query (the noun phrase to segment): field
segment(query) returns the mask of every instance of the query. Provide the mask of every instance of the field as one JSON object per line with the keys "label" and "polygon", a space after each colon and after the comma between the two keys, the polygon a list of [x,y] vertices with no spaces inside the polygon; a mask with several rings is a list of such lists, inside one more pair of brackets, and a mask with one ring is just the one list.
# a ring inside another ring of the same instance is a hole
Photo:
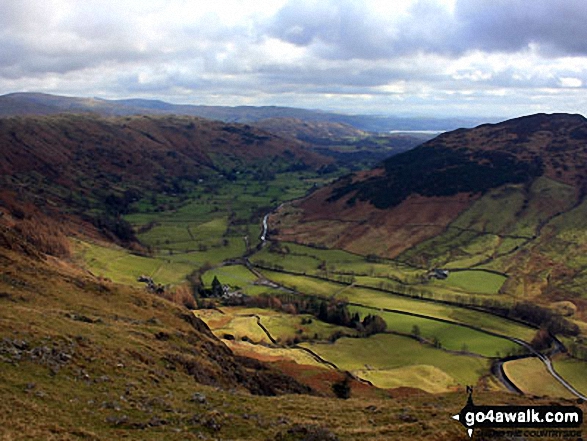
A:
{"label": "field", "polygon": [[[303,343],[302,345],[317,353],[322,357],[334,363],[341,369],[350,371],[359,376],[366,371],[380,374],[370,376],[370,379],[379,381],[382,387],[389,382],[389,376],[393,375],[393,370],[403,368],[404,378],[411,378],[411,374],[405,375],[406,369],[413,370],[414,378],[425,373],[427,378],[424,383],[419,385],[411,383],[411,386],[431,391],[438,391],[438,385],[435,381],[435,375],[439,370],[445,374],[440,376],[445,391],[453,388],[476,384],[479,379],[487,370],[487,361],[481,358],[450,354],[422,344],[410,338],[385,334],[369,337],[366,342],[364,339],[344,338],[337,340],[334,344],[320,343]],[[434,385],[433,390],[428,389],[430,384]],[[429,365],[433,368],[422,368]]]}
{"label": "field", "polygon": [[181,284],[192,267],[186,263],[163,259],[157,259],[131,254],[125,249],[107,245],[101,245],[92,243],[77,241],[75,247],[78,258],[82,259],[90,271],[97,276],[107,278],[115,282],[138,286],[137,278],[142,275],[153,277],[158,282],[164,284]]}
{"label": "field", "polygon": [[476,354],[486,357],[502,356],[520,349],[518,345],[506,339],[497,337],[465,327],[419,317],[402,314],[356,307],[352,307],[351,311],[361,313],[362,318],[368,314],[376,314],[382,317],[387,323],[387,330],[409,335],[413,334],[416,326],[418,336],[451,351],[459,351]]}
{"label": "field", "polygon": [[316,248],[288,242],[284,242],[275,247],[266,247],[251,257],[251,262],[269,269],[273,268],[310,275],[317,275],[334,279],[346,279],[353,277],[367,276],[373,278],[378,282],[401,281],[406,281],[422,275],[423,271],[391,260],[372,257],[366,257],[340,250],[332,250]]}
{"label": "field", "polygon": [[556,358],[553,362],[554,367],[557,372],[576,389],[582,394],[587,396],[587,362],[565,357],[560,358]]}
{"label": "field", "polygon": [[500,294],[500,290],[507,280],[505,275],[483,269],[450,271],[448,278],[444,280],[438,280],[429,276],[428,271],[399,262],[370,255],[362,256],[339,250],[327,250],[291,243],[272,243],[271,247],[265,247],[251,257],[250,261],[261,269],[277,271],[302,276],[315,276],[321,279],[350,284],[360,287],[368,287],[400,294],[416,298],[425,298],[460,304],[479,304],[485,301],[508,304],[512,301],[510,297]]}
{"label": "field", "polygon": [[484,271],[452,271],[447,279],[434,282],[442,286],[451,286],[459,288],[465,292],[485,294],[497,294],[506,280],[505,276]]}
{"label": "field", "polygon": [[[335,332],[353,336],[353,329],[328,324],[307,315],[293,315],[282,312],[238,307],[195,312],[237,353],[267,361],[291,363],[331,369],[330,362],[362,379],[384,388],[407,386],[438,393],[473,384],[489,373],[488,360],[520,351],[521,346],[504,337],[519,338],[528,342],[535,336],[535,329],[482,311],[460,307],[455,305],[497,300],[506,304],[512,299],[500,293],[509,277],[485,268],[501,269],[499,265],[486,265],[483,261],[507,253],[524,242],[533,222],[545,217],[531,202],[524,217],[525,226],[497,216],[481,226],[481,214],[487,210],[503,210],[503,204],[520,205],[521,189],[515,186],[491,193],[482,198],[443,234],[405,253],[398,261],[370,255],[364,256],[337,249],[326,249],[289,242],[260,242],[262,217],[283,202],[303,195],[315,183],[320,184],[331,178],[305,172],[276,173],[274,180],[259,182],[244,172],[233,181],[211,176],[184,195],[153,195],[135,203],[134,213],[124,216],[134,227],[140,240],[152,252],[150,257],[131,254],[125,249],[80,242],[76,243],[76,254],[94,274],[122,283],[137,285],[137,277],[143,274],[166,286],[186,284],[188,275],[199,277],[204,287],[210,288],[214,277],[231,289],[251,296],[284,294],[283,287],[295,293],[327,299],[333,298],[349,302],[350,313],[379,315],[386,323],[388,333],[367,338],[342,338],[333,343],[327,343]],[[437,256],[431,264],[450,269],[448,278],[440,281],[430,277],[427,269],[412,264],[417,252]],[[527,387],[522,378],[527,373],[542,379],[539,367],[511,363],[508,368]],[[564,188],[545,180],[535,185],[531,192],[565,192]],[[561,367],[577,383],[582,384],[572,365],[561,363]],[[558,394],[557,384],[551,385],[542,392]],[[325,360],[320,360],[295,345],[312,350]]]}
{"label": "field", "polygon": [[[283,343],[296,337],[301,340],[315,339],[320,340],[327,340],[334,332],[342,332],[352,336],[356,333],[351,329],[322,322],[309,315],[304,314],[292,315],[267,309],[236,307],[224,307],[213,310],[194,310],[195,315],[204,320],[215,334],[221,338],[224,334],[229,333],[234,336],[236,340],[241,340],[246,336],[245,340],[251,340],[255,342],[271,343],[270,339],[258,324],[263,324],[269,334],[278,344]],[[256,339],[250,336],[260,336]],[[259,335],[259,330],[263,335]]]}
{"label": "field", "polygon": [[567,398],[573,398],[574,396],[551,376],[542,362],[536,358],[527,358],[523,359],[511,361],[504,364],[504,370],[507,375],[524,393],[537,396],[547,396]]}
{"label": "field", "polygon": [[246,289],[254,283],[257,278],[254,274],[249,271],[244,265],[229,265],[227,266],[221,266],[205,272],[202,276],[202,280],[206,286],[210,286],[214,277],[217,277],[222,283],[230,286],[235,289]]}
{"label": "field", "polygon": [[455,388],[455,379],[437,367],[429,365],[414,365],[410,366],[390,369],[366,370],[358,370],[353,372],[359,377],[374,384],[378,387],[388,389],[402,387],[409,387],[421,389],[430,393],[442,393]]}
{"label": "field", "polygon": [[[375,308],[369,312],[380,314],[382,309],[396,310],[409,313],[413,313],[438,319],[449,320],[465,324],[472,324],[481,329],[495,333],[519,338],[529,341],[534,337],[535,329],[483,312],[426,301],[422,301],[376,290],[335,283],[306,277],[264,270],[263,274],[271,280],[309,295],[324,297],[334,296],[365,307]],[[487,355],[494,356],[498,350],[503,355],[504,348],[512,348],[512,344],[507,344],[499,343],[496,350]],[[420,318],[405,318],[401,319],[408,323],[417,324]],[[399,332],[411,333],[411,325],[408,330],[406,326],[398,328]],[[462,347],[462,343],[457,347],[452,348],[459,351]],[[466,330],[465,334],[470,332],[474,335],[474,331]],[[392,328],[395,320],[390,320]]]}
{"label": "field", "polygon": [[[328,362],[334,363],[338,368],[351,371],[358,377],[383,388],[406,386],[417,388],[433,393],[444,392],[466,384],[475,384],[486,370],[487,360],[479,357],[451,354],[430,345],[422,344],[413,339],[394,335],[380,335],[367,338],[341,338],[334,343],[328,343],[328,337],[338,331],[352,336],[353,330],[328,324],[306,315],[291,315],[269,310],[234,307],[217,310],[205,310],[195,311],[196,315],[204,320],[219,338],[232,337],[225,343],[239,353],[268,361],[288,360],[300,364],[307,364],[331,368],[295,346],[283,346],[279,344],[298,338],[301,346],[311,350]],[[262,324],[277,344],[273,344],[259,324]]]}

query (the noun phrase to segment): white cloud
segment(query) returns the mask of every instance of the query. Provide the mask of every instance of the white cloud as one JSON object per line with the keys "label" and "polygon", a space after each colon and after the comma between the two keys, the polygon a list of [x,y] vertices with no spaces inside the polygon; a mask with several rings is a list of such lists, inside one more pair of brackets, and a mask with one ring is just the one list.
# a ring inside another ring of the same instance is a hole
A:
{"label": "white cloud", "polygon": [[531,7],[518,0],[294,0],[219,0],[212,2],[185,0],[44,0],[3,0],[0,4],[0,93],[24,90],[115,98],[138,96],[174,101],[213,104],[273,104],[377,113],[487,114],[507,116],[541,110],[587,112],[584,88],[587,76],[587,4],[582,0],[534,0]]}
{"label": "white cloud", "polygon": [[583,83],[582,79],[571,77],[561,77],[560,79],[560,83],[562,87],[567,88],[577,88],[582,87]]}

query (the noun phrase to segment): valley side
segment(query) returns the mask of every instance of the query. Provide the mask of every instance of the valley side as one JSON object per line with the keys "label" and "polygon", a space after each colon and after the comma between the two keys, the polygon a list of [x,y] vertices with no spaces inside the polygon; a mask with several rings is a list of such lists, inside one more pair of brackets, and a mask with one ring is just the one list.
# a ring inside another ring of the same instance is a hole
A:
{"label": "valley side", "polygon": [[468,439],[465,429],[450,417],[462,410],[471,385],[476,404],[580,405],[587,394],[587,302],[582,283],[585,276],[587,120],[579,115],[537,115],[447,132],[430,140],[431,135],[373,133],[343,121],[305,120],[303,114],[259,118],[242,123],[177,113],[129,111],[129,104],[109,103],[106,111],[81,108],[63,113],[64,99],[23,96],[1,107],[0,132],[2,183],[0,194],[0,346],[2,439],[326,439]]}

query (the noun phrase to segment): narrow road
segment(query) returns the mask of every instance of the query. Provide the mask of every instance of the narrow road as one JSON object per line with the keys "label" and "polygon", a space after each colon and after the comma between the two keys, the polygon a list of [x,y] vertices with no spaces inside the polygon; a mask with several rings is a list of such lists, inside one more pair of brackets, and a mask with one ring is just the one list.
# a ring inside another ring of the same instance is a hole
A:
{"label": "narrow road", "polygon": [[506,359],[501,359],[492,364],[491,372],[504,386],[508,391],[516,393],[524,396],[524,392],[516,386],[513,382],[507,375],[504,370],[503,365],[506,361],[510,361],[510,358]]}
{"label": "narrow road", "polygon": [[[529,345],[521,340],[515,338],[512,340],[516,341],[523,346],[528,349],[532,354],[528,356],[534,356],[538,358],[545,366],[548,372],[564,387],[571,393],[577,397],[587,401],[587,397],[578,391],[556,372],[553,366],[552,361],[549,357],[535,350]],[[565,347],[559,341],[555,339],[555,350],[553,354],[555,354]]]}
{"label": "narrow road", "polygon": [[[523,394],[523,391],[516,386],[510,378],[508,378],[503,368],[504,363],[513,359],[518,359],[530,357],[537,357],[545,366],[547,370],[551,375],[555,379],[572,394],[579,398],[587,401],[587,397],[578,391],[556,372],[549,357],[537,351],[526,342],[520,339],[484,330],[474,326],[449,320],[437,318],[409,312],[384,308],[377,308],[355,303],[348,303],[351,305],[371,309],[408,315],[452,324],[465,327],[494,336],[503,338],[511,341],[525,348],[529,353],[524,355],[499,359],[492,367],[492,373],[497,377],[507,390],[517,393]],[[248,269],[270,286],[277,287],[295,293],[303,294],[274,282],[268,279],[252,265],[246,256],[244,262]],[[265,245],[267,240],[268,222],[269,213],[264,216],[262,223],[261,248]],[[299,346],[294,346],[309,353],[320,362],[331,366],[338,370],[338,367],[329,361],[323,359],[317,354],[307,348]],[[277,343],[262,324],[259,316],[256,316],[259,325],[265,332],[272,342]],[[565,347],[555,338],[555,348],[553,355],[562,350]],[[534,238],[522,237],[518,237],[530,241]],[[561,214],[562,213],[558,213],[549,219],[549,221]],[[350,285],[343,288],[339,293],[349,288]]]}

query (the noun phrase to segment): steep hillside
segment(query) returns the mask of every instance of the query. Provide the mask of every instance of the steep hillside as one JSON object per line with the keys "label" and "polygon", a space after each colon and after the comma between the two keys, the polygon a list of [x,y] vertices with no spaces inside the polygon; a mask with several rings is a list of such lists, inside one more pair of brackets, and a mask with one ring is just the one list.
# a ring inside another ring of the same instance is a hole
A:
{"label": "steep hillside", "polygon": [[386,160],[382,168],[343,178],[331,186],[280,210],[270,221],[276,238],[342,248],[365,255],[372,254],[395,258],[423,268],[443,267],[459,269],[489,269],[505,273],[510,277],[503,290],[513,295],[529,297],[544,295],[552,300],[574,298],[581,306],[585,299],[577,285],[586,271],[581,255],[585,247],[585,228],[578,219],[584,210],[584,198],[587,187],[587,136],[587,120],[580,115],[540,114],[444,134],[410,151]]}
{"label": "steep hillside", "polygon": [[273,173],[294,168],[318,169],[333,160],[309,151],[296,143],[244,125],[228,124],[190,117],[163,116],[153,117],[143,116],[116,118],[66,114],[54,116],[34,117],[16,117],[0,119],[0,180],[2,188],[0,204],[15,222],[43,216],[56,219],[66,225],[74,224],[83,228],[90,224],[111,232],[113,237],[127,242],[133,240],[132,232],[117,217],[125,213],[129,205],[150,191],[162,194],[179,194],[198,185],[206,185],[206,180],[211,176],[233,179],[240,170],[245,169],[262,180]]}
{"label": "steep hillside", "polygon": [[[435,397],[413,389],[402,388],[387,392],[352,383],[352,399],[344,400],[311,391],[308,387],[276,370],[273,366],[235,355],[211,333],[205,324],[182,308],[146,291],[117,285],[94,277],[64,261],[45,256],[30,244],[5,229],[0,229],[0,383],[1,439],[55,440],[195,440],[202,439],[277,440],[401,440],[405,439],[424,440],[466,439],[462,426],[450,418],[462,408],[467,397],[462,391]],[[499,392],[487,392],[480,388],[476,393],[477,403],[552,404],[552,399],[532,399]],[[343,379],[343,374],[325,370],[322,382]],[[299,374],[300,367],[279,366]],[[314,376],[317,369],[305,366]],[[562,404],[572,404],[567,400],[556,400]]]}
{"label": "steep hillside", "polygon": [[240,162],[247,165],[262,158],[270,165],[284,156],[294,157],[308,166],[318,166],[326,163],[325,159],[302,149],[296,144],[250,127],[236,124],[225,124],[197,118],[168,116],[162,117],[141,116],[111,119],[91,116],[62,115],[49,117],[0,118],[1,174],[41,173],[51,177],[58,177],[66,185],[77,178],[76,174],[99,173],[110,173],[115,180],[128,179],[151,185],[159,173],[171,177],[194,177],[206,169],[221,172],[230,171],[230,166]]}

